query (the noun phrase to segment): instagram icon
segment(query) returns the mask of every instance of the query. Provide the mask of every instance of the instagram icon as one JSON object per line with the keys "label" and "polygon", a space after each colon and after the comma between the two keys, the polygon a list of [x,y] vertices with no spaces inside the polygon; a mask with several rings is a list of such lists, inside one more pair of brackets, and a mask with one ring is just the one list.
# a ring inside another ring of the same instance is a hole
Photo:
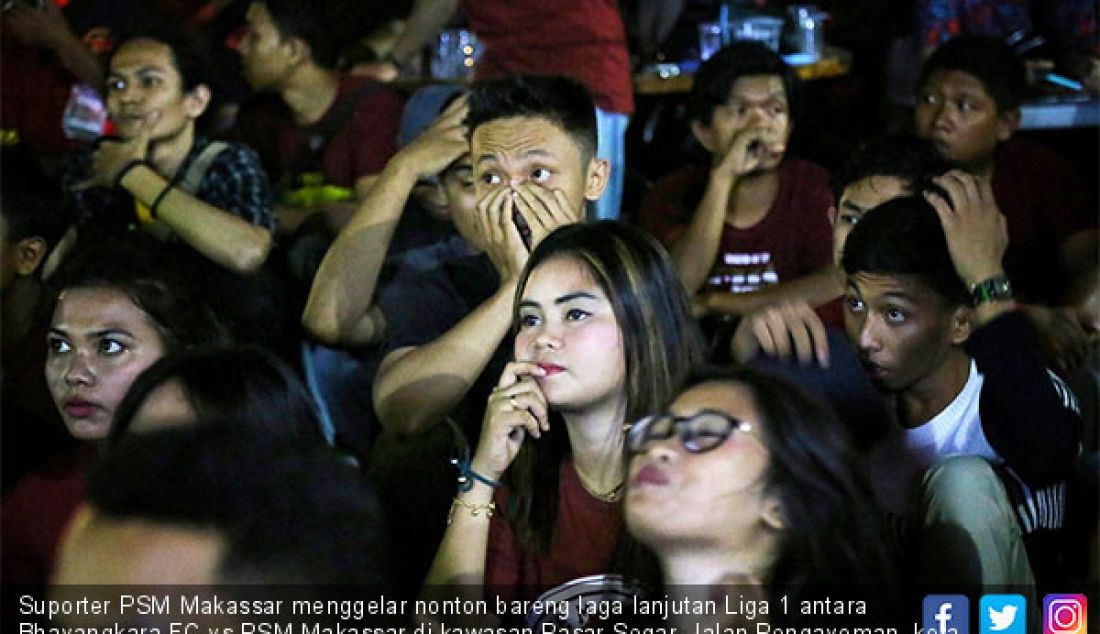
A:
{"label": "instagram icon", "polygon": [[1086,596],[1079,594],[1049,594],[1044,597],[1043,613],[1044,623],[1044,634],[1087,634],[1087,605]]}

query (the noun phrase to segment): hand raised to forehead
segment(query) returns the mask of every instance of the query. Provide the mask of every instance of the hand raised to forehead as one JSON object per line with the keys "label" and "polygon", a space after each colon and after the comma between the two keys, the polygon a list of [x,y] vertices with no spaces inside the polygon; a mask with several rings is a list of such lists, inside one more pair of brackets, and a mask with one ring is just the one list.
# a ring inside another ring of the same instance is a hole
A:
{"label": "hand raised to forehead", "polygon": [[425,131],[401,151],[401,156],[416,172],[421,177],[433,176],[439,173],[469,150],[468,130],[465,121],[468,112],[467,95],[462,95],[447,107]]}
{"label": "hand raised to forehead", "polygon": [[1002,260],[1008,243],[1007,222],[997,205],[989,181],[960,170],[953,170],[932,180],[946,192],[947,198],[937,192],[925,192],[924,196],[937,212],[944,230],[951,258],[960,277],[969,288],[1003,272]]}

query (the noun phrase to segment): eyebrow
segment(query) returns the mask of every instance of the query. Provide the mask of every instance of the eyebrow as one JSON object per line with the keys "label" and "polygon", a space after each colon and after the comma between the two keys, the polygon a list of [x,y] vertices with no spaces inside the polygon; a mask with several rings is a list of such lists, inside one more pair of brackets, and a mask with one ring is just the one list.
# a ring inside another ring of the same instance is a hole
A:
{"label": "eyebrow", "polygon": [[732,102],[761,103],[765,103],[769,101],[780,99],[786,101],[787,97],[785,91],[776,91],[769,94],[766,98],[757,100],[746,98],[748,97],[734,95],[730,97],[729,101]]}
{"label": "eyebrow", "polygon": [[[131,339],[135,338],[133,334],[125,329],[114,327],[110,327],[104,329],[92,331],[86,334],[92,338],[99,338],[109,336],[114,336],[121,335]],[[49,329],[49,334],[55,334],[63,336],[69,336],[65,330],[51,326]]]}
{"label": "eyebrow", "polygon": [[[560,305],[580,299],[594,300],[598,300],[598,297],[590,293],[583,291],[572,292],[554,299],[553,304]],[[524,307],[537,308],[541,306],[539,302],[532,300],[526,299],[520,301],[519,306]]]}
{"label": "eyebrow", "polygon": [[150,73],[155,73],[162,74],[167,72],[165,68],[159,66],[149,65],[144,65],[132,70],[128,70],[124,73],[119,70],[113,69],[108,72],[108,79],[115,77],[121,77],[127,75],[138,75]]}
{"label": "eyebrow", "polygon": [[[521,158],[553,158],[553,155],[549,152],[540,148],[534,148],[525,151],[518,156]],[[496,154],[483,154],[476,159],[478,164],[489,161],[496,161]]]}

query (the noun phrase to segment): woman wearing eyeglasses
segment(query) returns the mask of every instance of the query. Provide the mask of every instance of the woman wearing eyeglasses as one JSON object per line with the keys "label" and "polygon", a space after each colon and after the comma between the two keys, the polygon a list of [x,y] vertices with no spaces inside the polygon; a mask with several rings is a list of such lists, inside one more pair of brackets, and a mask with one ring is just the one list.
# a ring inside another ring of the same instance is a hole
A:
{"label": "woman wearing eyeglasses", "polygon": [[643,417],[630,428],[627,443],[631,456],[626,493],[626,523],[631,534],[658,556],[665,586],[737,584],[759,586],[759,596],[768,601],[773,622],[785,605],[788,619],[799,608],[798,597],[842,596],[845,588],[857,598],[869,600],[871,591],[881,593],[868,609],[886,610],[892,574],[876,511],[859,460],[846,433],[831,411],[787,381],[750,370],[708,370],[696,374],[666,412]]}
{"label": "woman wearing eyeglasses", "polygon": [[608,571],[622,524],[621,500],[626,472],[623,424],[672,400],[676,389],[703,356],[684,292],[666,252],[651,237],[628,225],[612,222],[565,226],[549,235],[532,253],[518,285],[515,307],[515,361],[507,366],[489,400],[481,437],[452,508],[450,522],[426,584],[482,584],[503,595],[521,586],[527,594],[539,592],[569,580]]}

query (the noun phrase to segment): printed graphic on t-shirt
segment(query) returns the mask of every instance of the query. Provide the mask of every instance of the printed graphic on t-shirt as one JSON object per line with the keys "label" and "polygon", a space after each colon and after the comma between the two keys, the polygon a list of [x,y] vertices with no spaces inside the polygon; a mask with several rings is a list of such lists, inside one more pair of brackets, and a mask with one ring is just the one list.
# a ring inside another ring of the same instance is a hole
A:
{"label": "printed graphic on t-shirt", "polygon": [[779,277],[775,269],[770,252],[741,253],[725,252],[707,280],[708,287],[712,290],[722,290],[734,293],[745,293],[759,290],[764,286],[778,283]]}

